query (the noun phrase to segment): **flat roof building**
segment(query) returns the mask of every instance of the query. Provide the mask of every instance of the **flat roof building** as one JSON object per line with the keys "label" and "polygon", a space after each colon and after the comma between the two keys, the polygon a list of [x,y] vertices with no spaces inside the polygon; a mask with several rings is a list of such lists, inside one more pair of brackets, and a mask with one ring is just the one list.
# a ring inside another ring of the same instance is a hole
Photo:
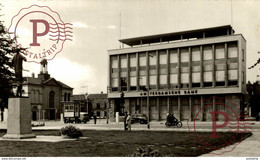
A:
{"label": "flat roof building", "polygon": [[[185,120],[190,118],[205,121],[211,121],[212,117],[209,111],[223,111],[227,112],[228,108],[243,108],[244,100],[244,95],[246,91],[246,41],[241,34],[235,34],[231,25],[217,27],[179,32],[156,35],[125,39],[118,40],[125,45],[130,47],[111,50],[108,51],[109,57],[109,90],[108,95],[111,105],[111,111],[110,120],[113,121],[117,111],[121,117],[124,112],[132,113],[142,113],[147,115],[152,120],[165,120],[167,113],[173,113],[179,120]],[[195,114],[196,110],[200,110],[199,114]],[[220,115],[219,120],[224,119]],[[121,98],[123,92],[125,97]],[[240,114],[238,110],[235,114]],[[197,106],[195,110],[193,108]]]}

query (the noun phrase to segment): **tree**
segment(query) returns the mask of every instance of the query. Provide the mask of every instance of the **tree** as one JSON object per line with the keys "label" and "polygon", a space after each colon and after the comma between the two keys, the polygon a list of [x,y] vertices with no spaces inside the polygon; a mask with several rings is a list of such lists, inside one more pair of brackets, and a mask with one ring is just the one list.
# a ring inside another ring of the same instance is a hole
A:
{"label": "tree", "polygon": [[0,21],[0,101],[1,113],[3,112],[4,108],[7,108],[8,106],[8,98],[13,95],[11,83],[14,79],[14,71],[12,67],[12,58],[14,54],[15,53],[19,52],[19,53],[23,51],[25,49],[19,48],[16,44],[14,39],[9,39],[9,35],[5,26],[4,26],[2,21]]}

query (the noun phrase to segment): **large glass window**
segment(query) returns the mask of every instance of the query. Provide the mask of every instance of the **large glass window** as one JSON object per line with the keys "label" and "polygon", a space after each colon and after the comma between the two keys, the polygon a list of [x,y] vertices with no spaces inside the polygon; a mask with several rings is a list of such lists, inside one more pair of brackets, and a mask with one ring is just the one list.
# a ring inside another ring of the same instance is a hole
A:
{"label": "large glass window", "polygon": [[206,71],[203,73],[204,87],[212,87],[212,71]]}
{"label": "large glass window", "polygon": [[121,59],[120,63],[120,67],[123,68],[127,68],[127,61],[126,57],[125,57]]}
{"label": "large glass window", "polygon": [[201,58],[200,53],[200,48],[198,47],[193,47],[192,50],[192,61],[200,61],[200,56]]}
{"label": "large glass window", "polygon": [[189,73],[181,73],[181,88],[189,88]]}
{"label": "large glass window", "polygon": [[140,55],[139,53],[139,66],[146,66],[147,65],[146,62],[147,64],[146,58],[146,54],[145,53],[141,53]]}
{"label": "large glass window", "polygon": [[228,83],[229,87],[231,85],[237,85],[238,83],[238,70],[228,70]]}
{"label": "large glass window", "polygon": [[223,70],[217,70],[215,73],[216,82],[216,86],[225,86],[225,71]]}
{"label": "large glass window", "polygon": [[167,64],[167,56],[166,51],[159,51],[159,63],[162,64]]}
{"label": "large glass window", "polygon": [[170,63],[178,63],[178,56],[177,49],[174,49],[170,50]]}
{"label": "large glass window", "polygon": [[188,48],[184,48],[180,49],[181,62],[189,62],[189,54],[188,50],[189,52]]}
{"label": "large glass window", "polygon": [[200,81],[201,79],[200,72],[194,72],[196,73],[192,73],[192,87],[200,87]]}
{"label": "large glass window", "polygon": [[149,59],[149,65],[156,65],[156,56],[155,52],[150,52],[148,53]]}
{"label": "large glass window", "polygon": [[230,42],[232,43],[228,43],[228,58],[237,58],[238,56],[237,42]]}
{"label": "large glass window", "polygon": [[212,46],[204,46],[203,49],[203,59],[206,60],[212,60],[213,56],[212,51]]}
{"label": "large glass window", "polygon": [[170,74],[170,82],[171,88],[178,88],[178,74]]}
{"label": "large glass window", "polygon": [[160,82],[160,85],[164,85],[167,84],[167,75],[160,75],[160,80],[159,78]]}
{"label": "large glass window", "polygon": [[111,63],[113,64],[111,64],[112,68],[118,68],[118,59],[112,59]]}
{"label": "large glass window", "polygon": [[134,54],[135,55],[130,55],[130,67],[136,67],[137,65],[136,55]]}
{"label": "large glass window", "polygon": [[224,59],[225,57],[225,53],[224,44],[218,44],[216,45],[215,46],[215,59]]}

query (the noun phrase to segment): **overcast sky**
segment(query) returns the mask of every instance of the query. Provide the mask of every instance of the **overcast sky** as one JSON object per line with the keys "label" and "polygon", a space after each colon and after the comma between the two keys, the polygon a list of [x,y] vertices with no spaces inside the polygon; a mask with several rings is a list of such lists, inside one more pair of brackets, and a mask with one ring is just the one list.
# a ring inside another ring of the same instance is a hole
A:
{"label": "overcast sky", "polygon": [[[119,44],[118,39],[157,34],[181,31],[232,24],[236,34],[243,34],[247,42],[247,67],[253,64],[260,55],[256,54],[260,49],[260,1],[256,0],[232,0],[232,4],[230,0],[158,0],[125,0],[121,1],[117,0],[110,0],[106,1],[100,0],[61,0],[50,1],[46,0],[38,1],[14,1],[16,0],[4,1],[0,0],[0,2],[3,6],[0,12],[4,14],[1,18],[7,28],[10,26],[12,17],[18,13],[20,9],[36,4],[43,6],[48,6],[53,10],[59,13],[61,18],[64,22],[73,24],[73,41],[65,41],[63,50],[53,60],[49,61],[48,70],[52,77],[65,83],[74,88],[74,94],[83,93],[98,93],[102,91],[106,92],[106,88],[108,80],[108,55],[107,50],[119,48]],[[39,64],[33,63],[25,63],[24,68],[30,70],[30,72],[24,72],[24,76],[31,76],[32,71],[38,75],[40,68]],[[256,73],[258,69],[247,70],[247,80],[256,81]],[[121,14],[121,38],[119,28],[120,20],[120,12]],[[231,3],[232,7],[233,14],[231,14]]]}

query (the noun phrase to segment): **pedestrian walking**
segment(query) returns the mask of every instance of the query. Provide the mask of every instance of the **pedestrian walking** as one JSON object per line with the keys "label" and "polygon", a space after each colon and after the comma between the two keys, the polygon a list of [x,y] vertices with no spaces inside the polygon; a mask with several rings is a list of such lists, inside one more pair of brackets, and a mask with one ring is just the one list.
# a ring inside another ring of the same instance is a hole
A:
{"label": "pedestrian walking", "polygon": [[125,115],[124,120],[124,130],[127,130],[127,124],[126,120],[128,115],[126,111],[124,114]]}
{"label": "pedestrian walking", "polygon": [[131,132],[131,117],[130,113],[129,113],[126,120],[127,124],[128,131],[129,129]]}
{"label": "pedestrian walking", "polygon": [[97,117],[95,112],[93,116],[94,120],[94,124],[96,124]]}

